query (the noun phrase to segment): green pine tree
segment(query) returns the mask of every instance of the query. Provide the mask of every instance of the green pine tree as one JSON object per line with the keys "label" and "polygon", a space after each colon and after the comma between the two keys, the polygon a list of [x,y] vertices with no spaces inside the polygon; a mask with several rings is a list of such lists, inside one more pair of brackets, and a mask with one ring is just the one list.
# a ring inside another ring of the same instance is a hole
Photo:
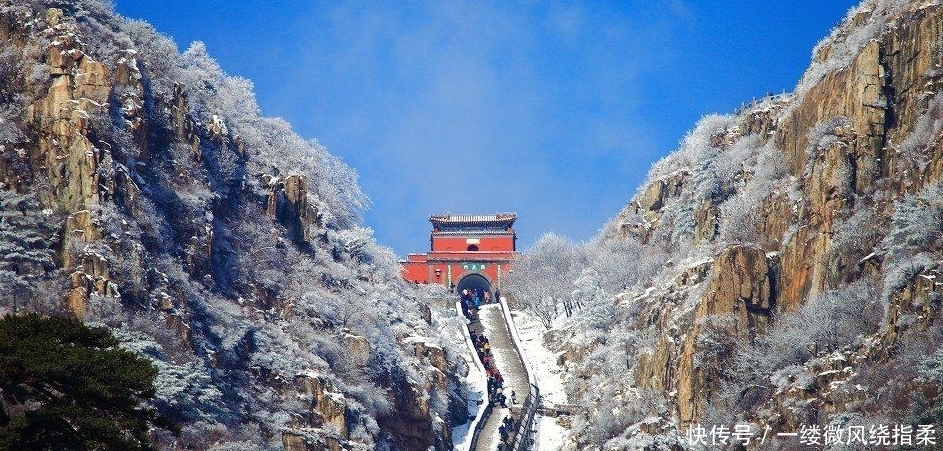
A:
{"label": "green pine tree", "polygon": [[154,382],[158,371],[147,359],[133,352],[118,347],[118,342],[106,328],[89,328],[71,316],[44,317],[33,313],[19,316],[8,315],[0,320],[0,450],[149,450],[149,432],[153,424],[163,422],[145,403],[155,395]]}

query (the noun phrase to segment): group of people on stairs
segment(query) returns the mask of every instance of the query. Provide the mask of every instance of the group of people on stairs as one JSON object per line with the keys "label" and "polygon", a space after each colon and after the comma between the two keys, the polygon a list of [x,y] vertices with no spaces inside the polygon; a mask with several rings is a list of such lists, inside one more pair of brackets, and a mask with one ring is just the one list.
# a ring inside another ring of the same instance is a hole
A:
{"label": "group of people on stairs", "polygon": [[504,418],[501,425],[499,428],[499,432],[501,440],[497,448],[498,451],[502,451],[511,449],[513,442],[513,436],[516,432],[516,423],[513,416],[509,415]]}
{"label": "group of people on stairs", "polygon": [[489,398],[489,402],[493,405],[500,405],[507,409],[507,398],[504,392],[504,379],[501,373],[496,366],[494,361],[494,357],[491,351],[491,346],[487,337],[483,334],[480,335],[470,331],[472,341],[475,345],[478,356],[482,363],[485,369],[487,378],[487,387]]}
{"label": "group of people on stairs", "polygon": [[464,316],[470,320],[476,320],[478,317],[478,311],[483,304],[490,304],[492,301],[489,291],[478,289],[463,289],[461,293],[460,300],[461,308]]}
{"label": "group of people on stairs", "polygon": [[[494,360],[494,356],[491,350],[491,344],[487,336],[469,329],[470,338],[475,347],[477,354],[485,369],[487,378],[488,403],[493,407],[499,407],[508,408],[507,397],[504,391],[504,379]],[[460,303],[463,315],[471,322],[479,319],[478,312],[481,305],[493,302],[488,291],[472,289],[464,289],[461,293]],[[510,450],[514,442],[517,423],[512,415],[508,414],[503,420],[498,430],[500,437],[500,441],[495,448],[499,451]],[[516,394],[511,389],[511,398],[512,404],[516,402]]]}

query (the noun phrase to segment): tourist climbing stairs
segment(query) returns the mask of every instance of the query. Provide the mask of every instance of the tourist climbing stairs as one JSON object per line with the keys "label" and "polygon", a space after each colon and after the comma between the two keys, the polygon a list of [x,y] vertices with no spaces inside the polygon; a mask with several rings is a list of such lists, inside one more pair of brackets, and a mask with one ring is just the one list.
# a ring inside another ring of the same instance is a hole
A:
{"label": "tourist climbing stairs", "polygon": [[[510,313],[505,302],[481,305],[477,310],[472,312],[468,330],[473,340],[477,337],[486,337],[489,350],[482,359],[488,364],[483,366],[490,372],[489,392],[486,397],[487,403],[479,413],[479,419],[472,433],[470,451],[519,450],[531,449],[533,423],[535,414],[539,406],[539,390],[533,383],[533,377],[529,373],[523,359]],[[496,374],[500,374],[499,380],[503,380],[501,394],[504,398],[503,405],[492,386]]]}

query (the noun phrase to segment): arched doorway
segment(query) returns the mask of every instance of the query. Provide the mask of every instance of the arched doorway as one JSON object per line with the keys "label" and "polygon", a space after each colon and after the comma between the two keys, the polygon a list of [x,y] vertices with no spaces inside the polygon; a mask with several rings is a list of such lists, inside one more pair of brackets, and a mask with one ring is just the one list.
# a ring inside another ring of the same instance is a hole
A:
{"label": "arched doorway", "polygon": [[474,273],[472,274],[467,274],[461,278],[456,286],[456,293],[459,294],[465,289],[472,290],[479,290],[490,293],[489,295],[493,300],[493,293],[491,289],[491,282],[481,274]]}

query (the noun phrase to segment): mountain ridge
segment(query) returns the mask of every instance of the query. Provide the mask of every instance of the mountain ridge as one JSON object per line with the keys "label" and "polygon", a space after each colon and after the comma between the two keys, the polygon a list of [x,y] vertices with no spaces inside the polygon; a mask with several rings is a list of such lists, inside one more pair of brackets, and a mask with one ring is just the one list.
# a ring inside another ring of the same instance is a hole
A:
{"label": "mountain ridge", "polygon": [[[552,236],[544,238],[518,264],[510,292],[522,293],[520,305],[538,314],[550,311],[554,319],[545,341],[564,355],[568,396],[584,406],[573,418],[574,449],[699,449],[686,433],[696,426],[747,426],[752,432],[798,433],[800,429],[885,424],[928,424],[940,426],[934,351],[940,346],[939,288],[934,281],[941,268],[939,199],[943,117],[940,98],[943,9],[939,2],[864,1],[814,49],[812,63],[792,94],[766,97],[730,115],[709,115],[702,118],[676,151],[655,164],[627,207],[592,242],[567,249]],[[792,449],[809,443],[779,440],[748,444],[745,449]],[[559,271],[547,275],[540,267],[554,260]],[[625,253],[634,255],[635,268],[625,269]],[[825,449],[855,449],[853,444],[833,444]]]}
{"label": "mountain ridge", "polygon": [[0,202],[3,206],[3,230],[7,252],[0,259],[0,313],[33,312],[76,315],[89,323],[108,326],[124,345],[149,357],[159,370],[155,408],[182,424],[180,436],[154,430],[155,446],[164,449],[445,449],[451,446],[451,426],[467,421],[462,376],[467,370],[463,342],[453,343],[463,327],[441,293],[404,284],[392,251],[375,243],[371,230],[360,225],[360,212],[369,202],[358,189],[356,173],[318,144],[298,137],[282,119],[261,118],[249,80],[226,75],[198,42],[180,54],[171,40],[144,22],[123,20],[107,2],[0,2],[0,153]]}
{"label": "mountain ridge", "polygon": [[[283,120],[260,117],[249,80],[226,75],[199,43],[183,52],[144,22],[123,20],[104,1],[37,1],[0,3],[0,244],[0,313],[31,311],[74,315],[110,327],[126,346],[148,356],[159,369],[156,408],[182,422],[181,436],[155,430],[155,445],[167,449],[448,449],[452,426],[465,422],[463,324],[444,290],[405,285],[392,252],[377,244],[358,216],[368,202],[357,187],[356,173],[315,142],[302,139]],[[731,115],[706,115],[675,151],[655,165],[629,204],[592,242],[578,246],[549,234],[517,262],[507,292],[549,327],[545,342],[559,353],[572,406],[570,449],[700,449],[685,433],[695,426],[748,426],[752,432],[793,433],[805,427],[836,428],[899,424],[943,426],[939,274],[943,271],[943,59],[943,6],[937,1],[866,0],[815,48],[810,67],[792,94],[761,99]],[[794,449],[795,441],[744,444],[745,449]],[[854,449],[848,442],[827,449]]]}

